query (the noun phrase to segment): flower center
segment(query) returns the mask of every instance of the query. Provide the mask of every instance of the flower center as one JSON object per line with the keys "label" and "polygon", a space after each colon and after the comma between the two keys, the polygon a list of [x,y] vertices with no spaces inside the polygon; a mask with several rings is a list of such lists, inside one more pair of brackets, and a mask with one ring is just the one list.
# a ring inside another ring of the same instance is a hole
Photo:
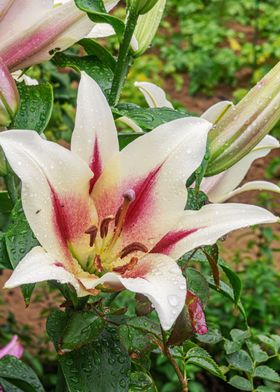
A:
{"label": "flower center", "polygon": [[[92,226],[87,229],[85,233],[89,235],[89,245],[93,250],[93,254],[89,257],[85,268],[88,272],[100,276],[109,271],[113,271],[122,274],[134,268],[138,261],[138,257],[135,256],[135,252],[143,252],[147,254],[148,250],[146,246],[139,242],[134,242],[126,246],[119,251],[119,240],[126,220],[128,209],[135,199],[135,193],[131,188],[123,194],[123,202],[120,206],[115,216],[109,216],[104,218],[100,223],[99,228],[96,226]],[[131,258],[126,258],[131,254]]]}

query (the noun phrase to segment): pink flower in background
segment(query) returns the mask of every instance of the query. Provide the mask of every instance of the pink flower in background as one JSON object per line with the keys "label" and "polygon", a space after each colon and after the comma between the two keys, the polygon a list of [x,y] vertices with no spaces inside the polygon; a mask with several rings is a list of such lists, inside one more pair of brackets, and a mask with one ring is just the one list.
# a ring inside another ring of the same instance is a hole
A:
{"label": "pink flower in background", "polygon": [[1,359],[7,355],[10,355],[15,357],[19,359],[22,357],[23,353],[23,347],[18,340],[18,336],[16,335],[14,335],[10,342],[4,347],[1,349],[0,350],[0,359]]}

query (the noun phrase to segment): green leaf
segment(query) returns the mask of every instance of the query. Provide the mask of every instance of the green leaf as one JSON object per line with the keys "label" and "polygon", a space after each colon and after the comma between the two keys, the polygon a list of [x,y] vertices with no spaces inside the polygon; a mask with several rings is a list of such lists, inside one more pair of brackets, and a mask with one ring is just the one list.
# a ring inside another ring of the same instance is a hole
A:
{"label": "green leaf", "polygon": [[269,357],[267,353],[261,349],[260,345],[252,343],[253,342],[248,341],[246,343],[250,353],[254,361],[258,363],[265,362],[269,359]]}
{"label": "green leaf", "polygon": [[136,317],[129,320],[125,323],[129,326],[142,331],[146,333],[149,333],[157,337],[161,337],[161,332],[159,324],[152,320],[147,317],[143,316],[144,317]]}
{"label": "green leaf", "polygon": [[1,232],[0,233],[0,269],[12,269],[12,265],[11,265],[7,251],[5,240],[5,233]]}
{"label": "green leaf", "polygon": [[124,392],[128,391],[130,366],[130,359],[128,355],[124,350],[118,338],[116,330],[111,328],[104,331],[100,337],[92,343],[72,352],[59,357],[59,361],[66,381],[69,392],[77,392],[77,390],[85,392]]}
{"label": "green leaf", "polygon": [[217,329],[209,328],[207,333],[203,335],[196,335],[196,339],[201,342],[207,344],[212,344],[210,345],[216,344],[223,340],[223,338],[221,332]]}
{"label": "green leaf", "polygon": [[74,69],[79,72],[84,71],[97,82],[100,87],[103,91],[105,95],[109,94],[113,78],[113,72],[110,67],[101,62],[96,56],[87,56],[81,57],[72,55],[68,55],[63,53],[58,53],[52,58],[55,64],[60,67],[70,67]]}
{"label": "green leaf", "polygon": [[158,126],[163,124],[174,120],[180,118],[184,118],[189,115],[173,109],[167,108],[143,108],[133,104],[127,103],[129,104],[120,104],[113,108],[112,109],[113,113],[117,118],[122,116],[126,116],[132,120],[145,131],[149,131],[152,130]]}
{"label": "green leaf", "polygon": [[[210,287],[216,291],[220,293],[224,296],[228,298],[233,302],[235,303],[234,293],[233,292],[232,288],[228,286],[225,282],[221,281],[220,282],[220,286],[221,287],[217,288],[214,281],[212,277],[206,277]],[[239,300],[237,304],[237,306],[241,313],[247,325],[247,317],[246,312],[240,300]]]}
{"label": "green leaf", "polygon": [[268,380],[269,381],[280,383],[280,377],[277,372],[273,369],[267,366],[259,366],[255,369],[254,376],[255,377],[257,377]]}
{"label": "green leaf", "polygon": [[125,132],[121,132],[117,134],[119,135],[118,136],[120,148],[121,150],[133,141],[139,137],[143,136],[146,133],[138,133],[132,132],[134,133]]}
{"label": "green leaf", "polygon": [[1,385],[4,389],[4,391],[13,392],[22,392],[22,389],[20,389],[16,386],[12,384],[6,380],[2,378],[0,378],[0,387]]}
{"label": "green leaf", "polygon": [[118,18],[114,16],[108,14],[106,10],[102,0],[75,0],[76,6],[83,11],[86,12],[91,20],[96,23],[107,23],[111,25],[114,29],[120,40],[123,35],[125,26],[124,22]]}
{"label": "green leaf", "polygon": [[80,39],[79,43],[86,51],[88,55],[93,55],[97,57],[101,62],[109,67],[113,71],[115,70],[116,62],[115,58],[112,55],[105,47],[101,45],[96,41],[92,39],[87,39],[85,38],[81,40]]}
{"label": "green leaf", "polygon": [[0,360],[0,377],[2,377],[12,384],[19,385],[19,384],[24,386],[24,391],[37,392],[45,392],[37,376],[34,371],[21,361],[16,358],[12,356],[6,356]]}
{"label": "green leaf", "polygon": [[198,271],[193,268],[188,268],[185,270],[185,274],[187,279],[187,284],[188,290],[189,290],[198,296],[202,302],[205,307],[207,303],[209,296],[209,287],[206,278]]}
{"label": "green leaf", "polygon": [[276,344],[275,346],[275,341],[272,339],[264,335],[260,334],[261,335],[257,335],[257,338],[263,343],[270,348],[276,353],[277,353]]}
{"label": "green leaf", "polygon": [[275,335],[273,334],[269,336],[274,340],[275,343],[275,347],[278,352],[280,348],[280,337],[279,335]]}
{"label": "green leaf", "polygon": [[243,342],[251,337],[251,333],[250,330],[244,330],[236,329],[232,329],[230,332],[231,337],[233,341],[239,342],[243,343]]}
{"label": "green leaf", "polygon": [[252,360],[247,352],[243,350],[238,351],[231,354],[226,357],[228,362],[231,366],[232,367],[238,370],[244,371],[250,373],[254,372],[253,371],[253,364]]}
{"label": "green leaf", "polygon": [[154,384],[152,379],[151,376],[146,373],[139,371],[135,371],[137,372],[132,372],[130,376],[130,380],[129,391],[132,392],[137,392],[148,391]]}
{"label": "green leaf", "polygon": [[233,290],[234,300],[235,304],[237,305],[241,295],[242,288],[242,284],[241,280],[237,274],[228,266],[222,261],[220,259],[219,264],[219,266],[222,268],[228,279],[230,283]]}
{"label": "green leaf", "polygon": [[[35,237],[26,219],[22,206],[21,201],[17,201],[13,209],[11,216],[11,222],[5,234],[5,242],[7,250],[8,255],[13,268],[15,268],[25,255],[34,247],[39,245],[38,241]],[[31,296],[35,286],[34,284],[20,286],[21,287],[27,306],[30,302]]]}
{"label": "green leaf", "polygon": [[0,212],[3,213],[10,213],[13,207],[13,204],[11,200],[7,191],[0,191]]}
{"label": "green leaf", "polygon": [[240,376],[238,376],[236,375],[231,378],[228,383],[237,389],[243,391],[251,391],[253,390],[253,386],[251,382],[245,378]]}
{"label": "green leaf", "polygon": [[64,329],[62,338],[61,347],[62,350],[72,350],[80,347],[91,342],[97,338],[102,331],[104,327],[105,322],[96,313],[88,311],[74,312],[68,319]]}
{"label": "green leaf", "polygon": [[53,91],[52,86],[48,83],[38,84],[40,85],[28,86],[24,83],[18,84],[18,89],[20,96],[20,106],[11,126],[12,129],[25,129],[34,130],[41,134],[44,131],[50,119],[53,107]]}
{"label": "green leaf", "polygon": [[240,350],[242,346],[242,344],[241,342],[231,341],[227,339],[225,339],[224,346],[224,348],[226,352],[226,354],[231,354]]}
{"label": "green leaf", "polygon": [[260,386],[254,391],[259,392],[277,392],[277,390],[272,388],[269,386]]}
{"label": "green leaf", "polygon": [[223,373],[217,364],[212,358],[207,351],[199,347],[195,347],[193,348],[192,348],[187,352],[186,359],[187,364],[190,363],[198,366],[208,371],[212,374],[224,380],[225,380],[225,377]]}
{"label": "green leaf", "polygon": [[211,246],[206,246],[202,247],[202,250],[206,256],[208,262],[211,268],[213,277],[215,284],[219,289],[220,285],[220,276],[218,266],[219,250],[217,245],[216,244]]}
{"label": "green leaf", "polygon": [[207,203],[208,199],[207,195],[204,192],[200,191],[199,190],[198,195],[194,188],[188,188],[188,196],[187,203],[185,209],[188,210],[198,210],[200,209]]}
{"label": "green leaf", "polygon": [[50,315],[47,320],[46,327],[47,332],[49,336],[52,340],[57,351],[61,350],[60,349],[61,341],[63,334],[64,329],[69,317],[70,317],[70,314],[58,310],[54,310]]}

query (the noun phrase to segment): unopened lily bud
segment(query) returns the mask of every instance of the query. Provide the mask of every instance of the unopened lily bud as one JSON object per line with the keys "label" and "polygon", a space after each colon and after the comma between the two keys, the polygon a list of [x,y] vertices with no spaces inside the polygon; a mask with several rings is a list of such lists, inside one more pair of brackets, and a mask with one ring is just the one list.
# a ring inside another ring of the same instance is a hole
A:
{"label": "unopened lily bud", "polygon": [[138,20],[134,33],[134,37],[136,38],[138,45],[135,51],[135,56],[139,56],[147,50],[151,43],[157,31],[162,18],[163,14],[165,8],[166,0],[158,0],[154,6],[149,12],[144,15],[141,15]]}
{"label": "unopened lily bud", "polygon": [[17,89],[16,84],[13,78],[9,72],[7,67],[0,58],[0,127],[4,127],[10,124],[18,108],[19,102],[19,95]]}
{"label": "unopened lily bud", "polygon": [[230,107],[214,126],[209,135],[209,151],[210,157],[206,175],[211,176],[219,173],[229,168],[250,152],[270,131],[280,119],[280,62],[240,101],[238,105]]}
{"label": "unopened lily bud", "polygon": [[133,11],[139,15],[141,15],[145,14],[151,10],[155,5],[158,1],[159,0],[127,0],[127,4],[129,9],[132,9],[133,7]]}

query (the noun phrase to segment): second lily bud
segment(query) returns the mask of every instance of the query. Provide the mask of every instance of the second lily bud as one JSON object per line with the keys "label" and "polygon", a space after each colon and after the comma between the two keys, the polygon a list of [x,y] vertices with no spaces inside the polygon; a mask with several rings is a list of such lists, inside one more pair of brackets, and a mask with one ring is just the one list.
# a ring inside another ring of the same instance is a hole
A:
{"label": "second lily bud", "polygon": [[129,9],[133,9],[136,14],[141,15],[145,14],[151,10],[158,1],[159,0],[127,0],[127,4]]}
{"label": "second lily bud", "polygon": [[0,58],[0,127],[4,127],[8,126],[11,122],[17,111],[19,103],[19,96],[15,82],[8,70],[7,66],[3,62]]}
{"label": "second lily bud", "polygon": [[210,157],[206,175],[210,176],[221,172],[232,166],[250,152],[270,131],[280,119],[280,63],[278,63],[236,106],[228,106],[225,112],[217,114],[217,118],[213,128],[209,134],[209,151]]}

